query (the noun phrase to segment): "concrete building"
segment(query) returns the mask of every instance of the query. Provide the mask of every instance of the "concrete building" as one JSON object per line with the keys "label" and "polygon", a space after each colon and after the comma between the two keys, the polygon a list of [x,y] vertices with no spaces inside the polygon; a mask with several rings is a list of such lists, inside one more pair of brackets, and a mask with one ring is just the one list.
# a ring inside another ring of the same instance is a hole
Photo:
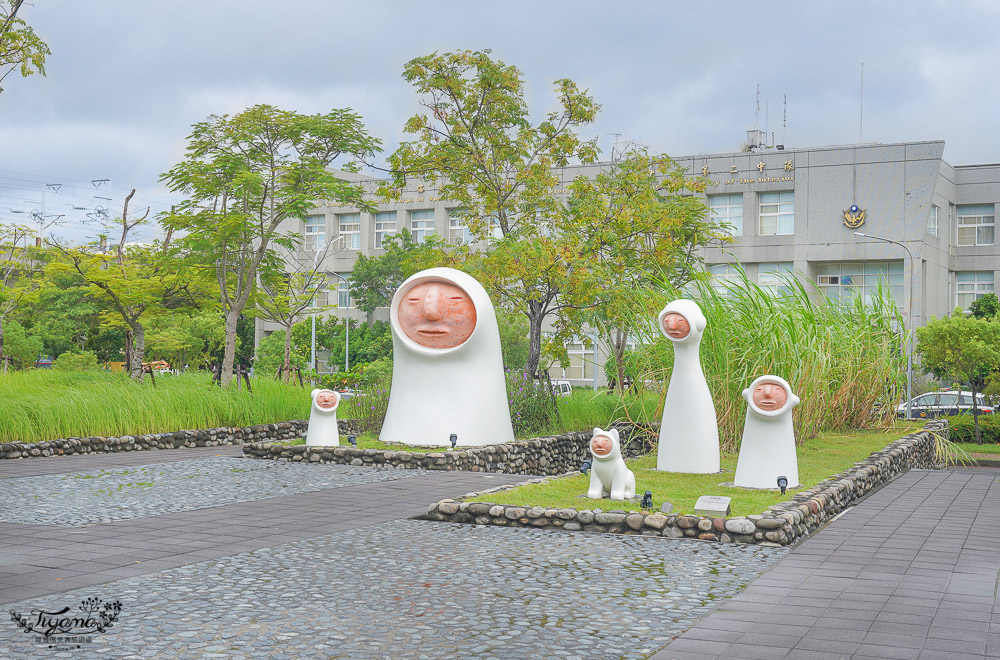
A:
{"label": "concrete building", "polygon": [[[943,160],[944,141],[854,145],[798,149],[762,146],[757,132],[751,132],[748,148],[731,153],[687,156],[675,159],[692,174],[709,179],[706,200],[716,219],[732,226],[733,243],[707,248],[703,255],[714,278],[731,278],[739,261],[749,277],[764,287],[779,288],[781,273],[794,273],[837,300],[874,290],[880,281],[890,289],[908,325],[922,326],[930,317],[947,315],[956,306],[967,308],[975,298],[992,292],[1000,272],[1000,249],[995,240],[995,209],[1000,200],[1000,164],[952,166]],[[432,231],[455,243],[470,239],[460,219],[450,213],[457,205],[439,197],[436,190],[414,183],[396,202],[379,204],[378,213],[361,213],[355,208],[324,204],[310,217],[288,222],[286,229],[305,236],[301,260],[313,261],[315,247],[331,240],[337,243],[320,267],[331,274],[331,293],[339,307],[329,313],[361,320],[363,315],[351,307],[346,282],[358,254],[379,255],[382,237],[406,227],[419,239]],[[594,363],[603,364],[604,355],[586,338],[570,346],[571,364],[553,369],[552,378],[566,378],[578,385],[595,384]],[[348,175],[373,193],[378,180],[360,175]],[[563,180],[598,169],[600,165],[564,170]],[[258,338],[278,327],[258,322]],[[856,236],[854,231],[893,240],[900,244]],[[596,369],[596,384],[604,384],[602,368]]]}

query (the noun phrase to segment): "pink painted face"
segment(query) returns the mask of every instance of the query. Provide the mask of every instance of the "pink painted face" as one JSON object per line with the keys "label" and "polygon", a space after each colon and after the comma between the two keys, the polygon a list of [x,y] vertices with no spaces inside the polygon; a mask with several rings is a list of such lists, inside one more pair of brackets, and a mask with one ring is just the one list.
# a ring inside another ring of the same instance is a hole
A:
{"label": "pink painted face", "polygon": [[398,311],[398,320],[401,329],[411,340],[424,347],[440,349],[456,347],[464,343],[472,334],[476,326],[477,317],[475,307],[469,295],[460,287],[444,281],[435,281],[419,284],[411,288],[402,299]]}
{"label": "pink painted face", "polygon": [[663,327],[668,336],[675,339],[683,339],[690,333],[690,325],[684,316],[675,312],[667,313],[663,318]]}
{"label": "pink painted face", "polygon": [[318,407],[325,410],[330,410],[336,407],[340,396],[335,392],[330,390],[322,390],[317,393],[315,401]]}
{"label": "pink painted face", "polygon": [[781,409],[785,404],[787,400],[787,393],[783,387],[776,383],[765,382],[759,385],[754,389],[752,397],[754,404],[760,409],[766,411],[773,411]]}
{"label": "pink painted face", "polygon": [[595,435],[591,441],[591,448],[594,454],[598,456],[607,456],[612,452],[613,446],[613,442],[610,437],[602,435]]}

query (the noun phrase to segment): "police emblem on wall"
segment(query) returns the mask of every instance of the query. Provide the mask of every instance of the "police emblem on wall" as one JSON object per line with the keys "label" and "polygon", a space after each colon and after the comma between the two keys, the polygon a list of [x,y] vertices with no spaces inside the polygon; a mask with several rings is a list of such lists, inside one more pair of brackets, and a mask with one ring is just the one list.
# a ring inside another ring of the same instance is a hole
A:
{"label": "police emblem on wall", "polygon": [[866,209],[861,209],[856,205],[852,205],[849,210],[844,211],[844,223],[848,228],[855,229],[863,225],[865,221],[866,213]]}

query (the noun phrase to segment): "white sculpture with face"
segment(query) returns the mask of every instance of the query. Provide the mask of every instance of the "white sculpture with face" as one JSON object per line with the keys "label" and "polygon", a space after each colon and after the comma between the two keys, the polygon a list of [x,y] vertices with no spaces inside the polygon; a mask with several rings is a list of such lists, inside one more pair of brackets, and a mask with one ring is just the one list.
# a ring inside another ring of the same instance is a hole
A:
{"label": "white sculpture with face", "polygon": [[625,464],[620,447],[619,433],[617,429],[603,430],[595,427],[590,444],[592,463],[589,488],[587,496],[594,499],[600,499],[608,496],[613,500],[621,500],[635,496],[635,475]]}
{"label": "white sculpture with face", "polygon": [[658,326],[665,337],[674,344],[674,364],[665,399],[657,453],[657,470],[687,473],[713,473],[721,471],[721,460],[717,421],[714,405],[700,362],[700,342],[708,322],[696,303],[690,300],[680,299],[668,304],[658,315]]}
{"label": "white sculpture with face", "polygon": [[337,410],[340,400],[340,395],[335,391],[324,389],[314,389],[311,393],[312,404],[306,439],[306,446],[340,446],[340,441],[337,416]]}
{"label": "white sculpture with face", "polygon": [[734,481],[735,486],[764,489],[778,488],[777,480],[779,476],[787,477],[787,487],[798,487],[799,480],[792,414],[792,409],[801,401],[792,391],[787,381],[777,376],[765,375],[754,380],[742,394],[748,405],[744,429]]}
{"label": "white sculpture with face", "polygon": [[390,305],[390,321],[394,347],[392,388],[380,439],[389,442],[421,446],[450,446],[450,434],[457,434],[457,446],[477,446],[512,441],[514,437],[510,417],[498,327],[492,302],[482,285],[468,274],[449,268],[433,268],[418,273],[407,279],[396,292]]}

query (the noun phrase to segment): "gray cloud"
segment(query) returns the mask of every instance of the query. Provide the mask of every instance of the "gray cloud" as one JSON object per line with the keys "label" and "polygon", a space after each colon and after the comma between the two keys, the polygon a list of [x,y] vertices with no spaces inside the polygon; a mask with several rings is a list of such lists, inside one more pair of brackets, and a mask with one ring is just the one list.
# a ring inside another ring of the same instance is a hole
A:
{"label": "gray cloud", "polygon": [[[992,126],[1000,95],[995,79],[1000,63],[1000,49],[995,40],[1000,14],[993,2],[767,2],[759,3],[567,2],[352,2],[313,0],[257,3],[235,0],[152,2],[105,0],[95,3],[37,2],[21,11],[51,47],[47,77],[7,78],[0,102],[0,222],[18,219],[7,210],[40,196],[46,182],[72,183],[85,192],[91,178],[112,178],[115,209],[132,186],[138,188],[137,200],[162,212],[174,199],[156,179],[181,158],[190,126],[211,114],[233,113],[260,101],[307,113],[351,106],[363,116],[369,129],[390,150],[400,141],[403,121],[417,110],[416,97],[400,75],[406,60],[437,50],[492,48],[495,57],[518,66],[528,80],[528,100],[539,118],[553,106],[552,81],[567,76],[589,90],[603,107],[598,123],[586,131],[608,149],[614,133],[673,155],[735,150],[755,121],[755,93],[759,83],[768,130],[790,147],[851,143],[858,141],[860,62],[864,62],[864,141],[947,140],[946,159],[957,164],[1000,161],[1000,136]],[[788,125],[781,126],[786,94]]]}

